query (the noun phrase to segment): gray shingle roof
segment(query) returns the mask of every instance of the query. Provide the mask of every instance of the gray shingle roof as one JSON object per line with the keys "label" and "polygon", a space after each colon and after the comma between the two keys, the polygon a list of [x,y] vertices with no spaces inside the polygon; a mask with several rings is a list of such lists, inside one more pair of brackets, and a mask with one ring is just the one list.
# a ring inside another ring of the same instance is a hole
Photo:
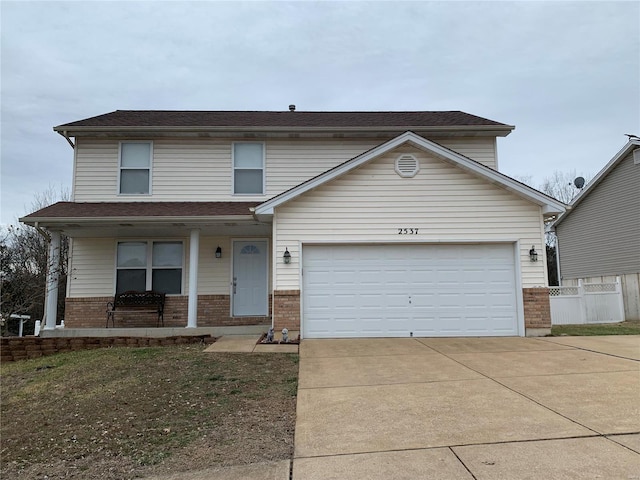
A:
{"label": "gray shingle roof", "polygon": [[419,127],[447,127],[474,126],[512,128],[508,125],[459,111],[433,111],[351,112],[269,111],[172,111],[150,110],[115,110],[117,111],[57,126],[55,131],[62,131],[77,128],[167,127],[192,128],[200,127],[279,128],[400,128],[409,129]]}
{"label": "gray shingle roof", "polygon": [[22,220],[51,219],[59,218],[74,219],[116,217],[209,217],[224,216],[251,215],[250,208],[256,206],[260,202],[59,202],[28,215]]}

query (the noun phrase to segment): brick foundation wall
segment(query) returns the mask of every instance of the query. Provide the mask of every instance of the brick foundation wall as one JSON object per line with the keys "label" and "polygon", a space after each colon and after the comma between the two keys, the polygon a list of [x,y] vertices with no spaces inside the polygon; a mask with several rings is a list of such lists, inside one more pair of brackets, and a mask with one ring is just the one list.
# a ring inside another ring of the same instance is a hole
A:
{"label": "brick foundation wall", "polygon": [[113,301],[113,297],[92,297],[88,298],[65,298],[65,315],[64,319],[66,328],[90,328],[105,327],[106,323],[106,311],[108,302]]}
{"label": "brick foundation wall", "polygon": [[274,329],[277,331],[285,327],[290,330],[300,330],[300,290],[280,290],[274,292],[274,305],[273,309],[274,325]]}
{"label": "brick foundation wall", "polygon": [[161,338],[135,337],[83,337],[63,338],[59,337],[47,338],[32,337],[10,338],[0,338],[0,359],[1,363],[41,357],[58,353],[90,349],[116,347],[134,347],[163,346],[200,343],[214,343],[216,338],[206,335],[204,336],[181,336]]}
{"label": "brick foundation wall", "polygon": [[[198,327],[227,326],[236,326],[262,324],[270,324],[270,316],[240,317],[230,317],[230,295],[198,295]],[[108,302],[112,301],[114,297],[91,297],[87,298],[66,298],[65,307],[65,328],[104,328],[106,324],[106,308]],[[187,326],[188,306],[188,296],[167,296],[165,301],[164,322],[164,327],[183,327]],[[116,314],[115,321],[115,327],[155,327],[157,323],[157,316],[152,313],[133,313],[129,314]]]}
{"label": "brick foundation wall", "polygon": [[551,329],[551,320],[549,294],[549,288],[523,288],[523,302],[525,326],[526,329]]}

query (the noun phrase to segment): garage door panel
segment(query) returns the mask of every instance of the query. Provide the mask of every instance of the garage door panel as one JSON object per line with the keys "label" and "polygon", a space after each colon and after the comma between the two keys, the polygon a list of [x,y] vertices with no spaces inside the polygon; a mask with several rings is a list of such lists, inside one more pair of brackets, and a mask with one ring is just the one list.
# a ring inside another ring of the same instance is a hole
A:
{"label": "garage door panel", "polygon": [[472,335],[517,335],[517,321],[513,246],[508,244],[488,245],[361,245],[304,246],[303,251],[303,335],[308,338],[374,336],[447,336]]}

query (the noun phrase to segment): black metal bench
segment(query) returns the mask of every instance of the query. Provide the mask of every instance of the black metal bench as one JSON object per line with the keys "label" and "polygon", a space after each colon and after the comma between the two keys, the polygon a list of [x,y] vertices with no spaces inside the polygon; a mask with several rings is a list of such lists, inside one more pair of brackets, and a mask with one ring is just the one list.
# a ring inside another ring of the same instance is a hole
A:
{"label": "black metal bench", "polygon": [[163,321],[165,298],[166,294],[153,291],[128,291],[116,294],[113,301],[107,303],[107,321],[106,328],[110,319],[114,328],[115,326],[115,313],[152,313],[157,314],[157,326],[164,325],[164,319]]}

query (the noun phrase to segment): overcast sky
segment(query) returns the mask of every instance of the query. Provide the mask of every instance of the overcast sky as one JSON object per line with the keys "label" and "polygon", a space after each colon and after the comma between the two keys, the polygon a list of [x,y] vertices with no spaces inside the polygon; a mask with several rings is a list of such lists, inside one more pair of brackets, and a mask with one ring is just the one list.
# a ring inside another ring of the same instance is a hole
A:
{"label": "overcast sky", "polygon": [[531,176],[536,186],[556,170],[593,176],[626,144],[625,133],[640,134],[640,2],[628,2],[190,2],[34,2],[1,1],[1,128],[2,224],[12,223],[29,212],[34,195],[50,188],[71,187],[73,154],[65,139],[51,131],[53,126],[120,109],[285,110],[292,102],[300,110],[459,110],[516,126],[515,132],[498,142],[500,170],[510,176]]}

